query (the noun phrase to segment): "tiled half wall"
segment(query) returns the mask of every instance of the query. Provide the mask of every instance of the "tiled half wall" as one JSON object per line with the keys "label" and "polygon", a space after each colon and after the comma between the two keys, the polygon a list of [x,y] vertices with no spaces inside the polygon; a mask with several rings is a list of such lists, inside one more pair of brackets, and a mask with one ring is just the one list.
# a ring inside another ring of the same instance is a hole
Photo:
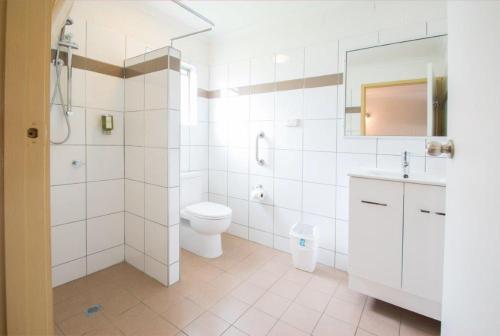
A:
{"label": "tiled half wall", "polygon": [[[154,278],[165,284],[175,283],[179,278],[179,245],[180,161],[180,75],[178,69],[159,67],[151,71],[142,71],[133,76],[126,76],[125,85],[125,260]],[[180,59],[180,52],[168,47],[125,60],[126,74],[129,69],[138,69],[140,64],[153,64],[171,56]]]}

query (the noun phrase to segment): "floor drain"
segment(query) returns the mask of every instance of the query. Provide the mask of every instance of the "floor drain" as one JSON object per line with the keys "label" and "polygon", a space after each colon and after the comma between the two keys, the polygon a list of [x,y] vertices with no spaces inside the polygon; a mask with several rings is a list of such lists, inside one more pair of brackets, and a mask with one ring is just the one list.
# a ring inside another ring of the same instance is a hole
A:
{"label": "floor drain", "polygon": [[95,314],[99,312],[102,308],[103,307],[99,304],[96,304],[86,309],[85,312],[86,316],[90,316]]}

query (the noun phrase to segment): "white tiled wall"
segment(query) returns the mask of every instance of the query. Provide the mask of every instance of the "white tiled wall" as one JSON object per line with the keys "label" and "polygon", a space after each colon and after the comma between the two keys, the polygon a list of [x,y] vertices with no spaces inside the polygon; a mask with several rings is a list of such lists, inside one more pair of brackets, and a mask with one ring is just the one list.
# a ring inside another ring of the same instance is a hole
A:
{"label": "white tiled wall", "polygon": [[[179,246],[178,230],[179,230],[180,149],[179,98],[179,73],[167,69],[126,79],[125,84],[125,194],[125,260],[129,263],[166,285],[174,283],[178,280]],[[129,66],[167,55],[169,52],[180,59],[180,53],[175,49],[163,48],[126,60],[124,65]]]}
{"label": "white tiled wall", "polygon": [[[124,260],[124,176],[123,121],[124,80],[115,77],[74,69],[73,74],[73,114],[70,118],[72,134],[67,144],[51,146],[51,200],[53,285],[56,286],[107,267]],[[74,40],[80,47],[77,54],[114,64],[121,65],[125,56],[125,36],[117,32],[76,19],[74,25],[67,27],[74,32]],[[52,108],[51,119],[51,136],[53,140],[61,140],[66,133],[66,126],[59,105]],[[114,129],[111,135],[102,134],[100,118],[106,113],[114,116]],[[82,164],[78,168],[72,165],[73,160],[79,160]],[[114,43],[113,48],[109,48],[108,41]],[[54,87],[54,79],[50,87]]]}
{"label": "white tiled wall", "polygon": [[[393,170],[400,170],[400,155],[403,150],[411,151],[411,170],[421,172],[425,171],[438,175],[445,175],[445,159],[425,156],[426,138],[365,138],[344,136],[343,85],[338,85],[214,99],[209,100],[209,200],[229,205],[233,211],[233,222],[229,230],[231,234],[285,251],[289,249],[288,234],[291,226],[298,221],[316,225],[320,232],[319,262],[343,269],[347,267],[348,236],[348,171],[358,167],[377,167]],[[412,38],[426,36],[428,27],[433,27],[436,32],[443,33],[442,26],[424,22],[394,29],[379,31],[360,36],[289,50],[236,62],[215,65],[210,68],[210,89],[214,90],[237,86],[266,83],[343,72],[345,50]],[[260,155],[266,162],[263,167],[255,163],[255,136],[263,130],[266,138],[260,141]],[[257,185],[263,185],[267,197],[262,201],[249,198],[251,191]],[[297,126],[291,127],[285,123],[290,119],[299,119]]]}

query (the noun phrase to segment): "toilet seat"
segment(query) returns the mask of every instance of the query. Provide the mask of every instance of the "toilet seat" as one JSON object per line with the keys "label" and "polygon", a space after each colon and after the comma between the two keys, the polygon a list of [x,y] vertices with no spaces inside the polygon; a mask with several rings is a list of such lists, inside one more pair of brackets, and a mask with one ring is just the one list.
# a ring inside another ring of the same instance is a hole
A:
{"label": "toilet seat", "polygon": [[211,202],[200,202],[188,206],[184,208],[182,212],[188,217],[193,217],[203,219],[212,220],[216,220],[228,218],[232,215],[232,211],[229,207],[219,204]]}

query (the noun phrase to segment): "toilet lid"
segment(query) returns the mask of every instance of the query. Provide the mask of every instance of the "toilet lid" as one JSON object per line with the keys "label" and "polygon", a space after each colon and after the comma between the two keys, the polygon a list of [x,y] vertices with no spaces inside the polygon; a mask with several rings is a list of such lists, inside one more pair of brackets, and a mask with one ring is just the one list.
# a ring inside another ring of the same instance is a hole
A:
{"label": "toilet lid", "polygon": [[207,219],[220,219],[228,217],[232,214],[232,210],[226,206],[219,204],[211,202],[201,202],[187,206],[184,210],[191,215],[197,217]]}

